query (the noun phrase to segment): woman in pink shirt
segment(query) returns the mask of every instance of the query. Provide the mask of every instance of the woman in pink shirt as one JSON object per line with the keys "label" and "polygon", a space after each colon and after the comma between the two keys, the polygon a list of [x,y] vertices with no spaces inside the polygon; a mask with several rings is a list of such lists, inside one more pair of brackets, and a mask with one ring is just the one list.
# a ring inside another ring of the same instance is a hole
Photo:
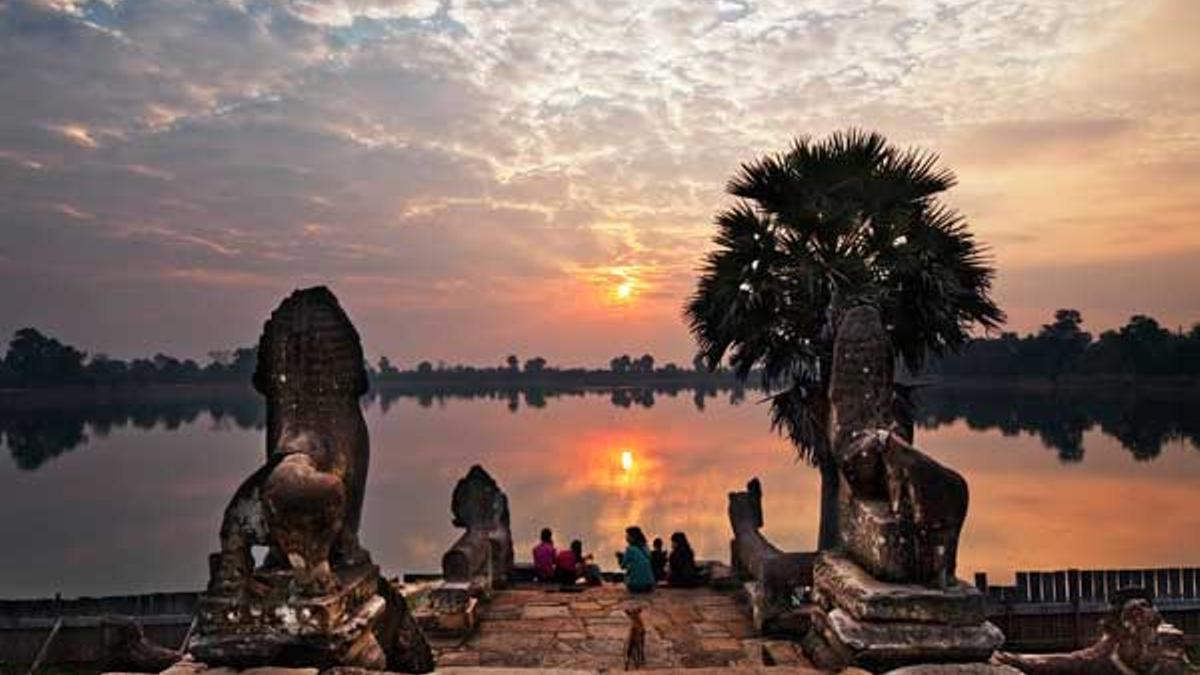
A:
{"label": "woman in pink shirt", "polygon": [[533,549],[532,553],[535,576],[540,581],[548,581],[553,580],[555,573],[556,550],[553,544],[552,533],[549,528],[542,528],[540,535],[540,542]]}

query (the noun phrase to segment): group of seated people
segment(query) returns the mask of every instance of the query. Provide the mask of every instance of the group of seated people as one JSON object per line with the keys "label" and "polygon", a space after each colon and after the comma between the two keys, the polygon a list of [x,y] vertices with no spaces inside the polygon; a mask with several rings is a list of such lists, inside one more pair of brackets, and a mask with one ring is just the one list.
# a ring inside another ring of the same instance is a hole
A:
{"label": "group of seated people", "polygon": [[556,551],[553,540],[553,532],[548,528],[543,528],[540,533],[539,542],[533,549],[534,572],[537,579],[544,582],[556,582],[564,585],[573,586],[581,580],[589,585],[599,585],[602,581],[599,567],[593,563],[592,555],[584,555],[582,543],[579,539],[573,540],[568,548]]}
{"label": "group of seated people", "polygon": [[[617,554],[617,561],[625,573],[624,582],[629,591],[637,593],[651,592],[660,583],[675,587],[691,587],[703,584],[703,575],[696,562],[694,552],[685,534],[677,531],[670,536],[671,551],[664,551],[662,538],[655,538],[652,549],[648,546],[646,537],[640,527],[632,526],[626,529],[626,550]],[[538,542],[532,553],[535,577],[540,581],[572,586],[582,582],[589,585],[602,584],[601,572],[591,555],[584,555],[581,540],[573,540],[568,548],[557,550],[554,544],[552,531],[548,528],[542,528]]]}
{"label": "group of seated people", "polygon": [[703,577],[695,559],[695,554],[684,532],[676,532],[670,536],[671,548],[669,555],[663,548],[662,538],[654,538],[653,549],[647,548],[647,538],[639,526],[631,526],[626,529],[626,550],[617,554],[618,563],[625,572],[625,585],[630,592],[641,593],[652,591],[656,585],[664,582],[671,587],[693,587],[703,584]]}

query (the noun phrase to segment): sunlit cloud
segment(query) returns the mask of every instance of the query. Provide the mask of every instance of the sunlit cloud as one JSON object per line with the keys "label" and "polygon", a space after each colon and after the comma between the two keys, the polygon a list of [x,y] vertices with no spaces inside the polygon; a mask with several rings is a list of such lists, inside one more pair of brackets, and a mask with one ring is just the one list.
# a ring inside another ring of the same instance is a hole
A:
{"label": "sunlit cloud", "polygon": [[75,144],[89,149],[98,147],[97,141],[92,136],[88,129],[80,125],[74,124],[55,126],[48,127],[53,131]]}
{"label": "sunlit cloud", "polygon": [[[428,0],[305,1],[265,5],[194,0],[89,2],[15,0],[0,7],[0,217],[13,224],[0,233],[0,250],[28,266],[0,265],[0,280],[12,288],[40,285],[28,273],[68,259],[78,277],[61,280],[64,296],[97,295],[95,303],[59,303],[69,337],[119,355],[129,332],[158,331],[183,352],[201,354],[232,339],[221,321],[96,333],[99,318],[126,311],[94,284],[114,270],[149,264],[174,269],[219,269],[261,277],[286,292],[303,281],[348,289],[344,304],[363,307],[363,328],[416,353],[454,345],[453,359],[490,358],[492,347],[443,338],[474,333],[517,345],[540,344],[566,360],[594,359],[616,341],[687,362],[693,349],[679,313],[710,240],[715,212],[728,202],[722,186],[744,160],[785,148],[791,138],[859,124],[938,152],[961,179],[947,200],[964,213],[999,263],[998,295],[1019,330],[1037,326],[1056,308],[1026,279],[1065,275],[1055,287],[1078,289],[1062,301],[1110,324],[1136,312],[1158,314],[1170,324],[1200,320],[1200,306],[1146,292],[1101,296],[1092,279],[1152,268],[1169,277],[1154,287],[1200,284],[1200,272],[1155,260],[1200,252],[1199,196],[1181,188],[1198,178],[1200,58],[1191,46],[1198,7],[1186,0],[881,4],[864,0],[722,2],[440,2]],[[136,292],[148,317],[175,300],[132,280],[107,289],[113,299]],[[0,298],[1,333],[35,316],[19,292]],[[251,316],[271,304],[264,292],[220,300]],[[220,286],[196,277],[195,293],[215,293]],[[77,215],[45,206],[59,204],[91,217],[85,229]]]}

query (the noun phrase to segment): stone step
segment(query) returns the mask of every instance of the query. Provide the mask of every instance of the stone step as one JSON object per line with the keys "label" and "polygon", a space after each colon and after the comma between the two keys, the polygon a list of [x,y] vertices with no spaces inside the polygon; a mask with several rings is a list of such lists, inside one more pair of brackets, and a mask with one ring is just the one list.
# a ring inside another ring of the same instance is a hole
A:
{"label": "stone step", "polygon": [[[262,667],[243,670],[224,668],[208,668],[201,664],[184,662],[171,667],[159,675],[320,675],[324,672],[339,675],[384,675],[383,671],[372,671],[355,668],[337,668],[323,671],[313,668]],[[736,667],[719,667],[664,669],[643,669],[638,671],[657,675],[822,675],[827,672],[805,667],[789,666],[740,666]],[[458,667],[452,666],[439,668],[429,675],[601,675],[612,671],[596,669],[488,667]],[[102,675],[128,675],[124,673],[111,672]]]}

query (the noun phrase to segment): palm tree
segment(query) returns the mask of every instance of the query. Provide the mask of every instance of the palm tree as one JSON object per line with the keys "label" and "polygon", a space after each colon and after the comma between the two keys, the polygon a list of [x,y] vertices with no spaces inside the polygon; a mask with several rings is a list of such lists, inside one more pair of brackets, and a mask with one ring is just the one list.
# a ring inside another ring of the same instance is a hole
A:
{"label": "palm tree", "polygon": [[821,469],[822,504],[819,546],[823,551],[837,544],[837,469],[827,432],[829,379],[834,331],[843,312],[859,304],[871,304],[880,310],[896,353],[911,371],[919,370],[928,354],[938,354],[961,347],[976,324],[990,330],[1004,322],[1004,314],[989,296],[994,273],[988,252],[975,241],[961,215],[943,205],[937,196],[955,184],[953,172],[939,167],[937,155],[915,149],[899,150],[878,133],[852,129],[818,140],[799,137],[788,151],[744,164],[725,189],[740,200],[717,216],[716,249],[707,256],[698,287],[684,310],[702,356],[711,370],[726,359],[742,381],[758,368],[771,404],[772,428],[788,435],[801,457]]}

